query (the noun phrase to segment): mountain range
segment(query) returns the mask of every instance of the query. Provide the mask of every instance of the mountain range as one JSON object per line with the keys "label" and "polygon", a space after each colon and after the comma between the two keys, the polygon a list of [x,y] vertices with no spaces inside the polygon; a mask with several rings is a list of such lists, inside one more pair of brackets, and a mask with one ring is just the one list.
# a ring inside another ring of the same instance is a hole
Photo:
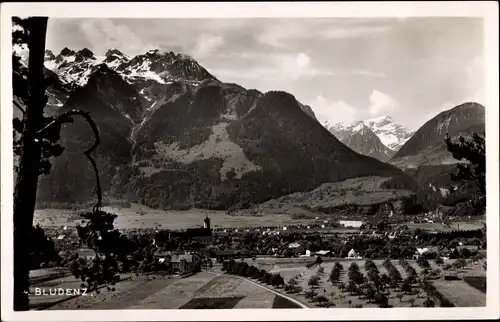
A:
{"label": "mountain range", "polygon": [[[423,186],[437,191],[435,178],[441,178],[451,171],[450,156],[443,143],[445,132],[456,135],[484,129],[484,106],[468,103],[436,116],[415,133],[397,124],[388,116],[346,125],[323,126],[317,120],[310,106],[299,103],[292,94],[280,91],[262,92],[219,80],[189,56],[155,50],[131,57],[111,48],[103,57],[95,56],[88,48],[77,51],[65,48],[57,56],[46,50],[45,71],[49,101],[45,112],[56,115],[75,108],[89,112],[99,128],[101,143],[95,154],[98,162],[102,186],[106,199],[125,199],[156,208],[187,209],[193,207],[216,209],[236,209],[247,208],[269,200],[292,195],[297,199],[297,193],[311,191],[312,196],[325,196],[324,185],[339,182],[369,182],[360,200],[359,191],[344,200],[350,204],[364,203],[363,211],[370,212],[382,205],[392,207],[396,198],[412,202],[416,193],[421,195]],[[41,177],[38,196],[40,202],[75,203],[92,199],[94,180],[90,165],[82,153],[93,141],[93,135],[86,123],[76,118],[74,123],[62,127],[62,142],[66,149],[62,156],[54,159],[51,174]],[[382,179],[358,181],[352,179],[369,177]],[[319,209],[332,209],[331,206],[318,205]],[[377,207],[366,207],[367,199]],[[344,207],[336,204],[335,209]]]}
{"label": "mountain range", "polygon": [[346,126],[342,124],[337,124],[334,126],[329,128],[329,131],[350,148],[359,153],[365,155],[375,158],[382,161],[387,161],[394,155],[395,151],[389,149],[371,129],[362,122],[359,122],[350,126]]}
{"label": "mountain range", "polygon": [[[100,58],[87,49],[76,51],[65,48],[57,56],[47,50],[45,59],[46,75],[53,80],[47,91],[51,101],[48,108],[54,114],[77,108],[89,112],[99,128],[101,144],[95,154],[99,167],[103,191],[108,199],[119,198],[136,201],[151,207],[183,209],[193,207],[216,209],[243,208],[291,193],[312,190],[324,183],[338,182],[352,178],[375,176],[388,178],[406,176],[402,170],[373,158],[359,154],[343,144],[317,121],[310,107],[297,101],[293,95],[280,91],[262,92],[219,80],[189,56],[154,50],[130,58],[113,48]],[[54,160],[51,173],[40,180],[39,200],[53,202],[81,202],[91,199],[94,188],[94,180],[91,167],[81,153],[93,142],[92,132],[84,122],[76,119],[74,123],[63,127],[62,136],[65,153]]]}

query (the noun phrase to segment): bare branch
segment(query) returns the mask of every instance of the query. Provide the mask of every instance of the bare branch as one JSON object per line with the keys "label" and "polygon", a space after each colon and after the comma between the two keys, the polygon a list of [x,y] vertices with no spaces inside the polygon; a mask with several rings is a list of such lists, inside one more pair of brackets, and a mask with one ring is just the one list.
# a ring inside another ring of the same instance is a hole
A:
{"label": "bare branch", "polygon": [[92,165],[95,174],[96,182],[96,187],[95,192],[97,195],[97,202],[93,209],[94,212],[100,209],[102,205],[102,193],[98,171],[97,166],[95,161],[90,154],[97,148],[100,143],[100,138],[98,130],[96,125],[88,113],[80,110],[71,110],[66,112],[58,117],[52,122],[37,132],[38,136],[42,134],[54,126],[58,125],[62,125],[64,123],[73,123],[71,116],[78,115],[83,117],[87,122],[92,129],[94,134],[95,140],[93,145],[87,150],[84,153],[87,157]]}
{"label": "bare branch", "polygon": [[23,114],[24,117],[26,114],[26,112],[23,107],[21,107],[19,103],[17,103],[14,99],[13,102],[14,104]]}

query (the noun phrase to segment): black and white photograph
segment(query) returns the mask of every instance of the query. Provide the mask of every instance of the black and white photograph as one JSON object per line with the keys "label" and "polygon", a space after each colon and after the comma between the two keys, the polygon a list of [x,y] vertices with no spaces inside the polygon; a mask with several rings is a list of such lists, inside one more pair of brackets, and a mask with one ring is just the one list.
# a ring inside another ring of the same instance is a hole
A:
{"label": "black and white photograph", "polygon": [[301,319],[364,318],[498,317],[498,117],[498,4],[494,2],[429,4],[387,3],[282,3],[231,3],[226,9],[222,3],[142,3],[48,4],[2,6],[2,312],[2,320],[38,320],[192,319],[196,320]]}

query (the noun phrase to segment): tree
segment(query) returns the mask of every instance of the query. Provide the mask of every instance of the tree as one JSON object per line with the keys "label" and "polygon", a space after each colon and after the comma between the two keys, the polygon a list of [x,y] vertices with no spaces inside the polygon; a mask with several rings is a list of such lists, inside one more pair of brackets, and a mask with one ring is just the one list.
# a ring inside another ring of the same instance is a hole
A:
{"label": "tree", "polygon": [[297,285],[297,281],[296,279],[292,277],[292,278],[289,279],[288,282],[289,285],[295,286]]}
{"label": "tree", "polygon": [[340,277],[340,273],[339,270],[335,269],[333,269],[330,274],[329,279],[329,281],[333,284],[337,283],[338,282]]}
{"label": "tree", "polygon": [[377,304],[379,304],[379,307],[384,308],[388,307],[389,305],[388,297],[384,294],[379,292],[377,292],[374,299]]}
{"label": "tree", "polygon": [[46,236],[45,232],[38,224],[36,227],[32,227],[31,234],[31,239],[32,243],[30,245],[30,269],[39,269],[44,264],[51,262],[59,262],[62,260],[59,256],[55,248],[54,242]]}
{"label": "tree", "polygon": [[399,293],[395,296],[398,298],[401,303],[402,301],[402,297],[403,299],[404,295],[403,293]]}
{"label": "tree", "polygon": [[13,144],[14,153],[19,159],[16,169],[17,173],[14,191],[14,264],[14,311],[20,311],[29,310],[29,245],[33,242],[30,238],[30,231],[32,227],[37,191],[38,179],[40,175],[49,173],[51,167],[50,158],[59,156],[63,151],[62,147],[57,143],[60,138],[60,130],[63,123],[71,123],[73,115],[82,115],[92,128],[96,139],[94,145],[85,153],[94,167],[96,175],[96,181],[98,200],[95,210],[101,206],[101,194],[96,165],[90,155],[95,149],[99,143],[99,138],[97,128],[89,115],[81,111],[69,111],[55,118],[44,115],[44,109],[48,100],[45,94],[46,84],[44,73],[45,40],[48,17],[32,17],[24,19],[13,17],[13,44],[18,45],[27,45],[29,55],[27,68],[24,67],[19,58],[13,52],[13,90],[14,94],[13,105],[22,112],[22,118],[13,119],[13,126],[16,133]]}
{"label": "tree", "polygon": [[363,293],[369,301],[373,301],[374,300],[377,293],[377,289],[375,287],[372,283],[367,283],[369,284],[365,284],[365,286],[363,290]]}
{"label": "tree", "polygon": [[435,302],[433,301],[429,298],[428,297],[424,303],[424,306],[427,307],[435,307]]}
{"label": "tree", "polygon": [[474,180],[478,186],[480,194],[474,203],[480,210],[485,211],[485,198],[486,194],[485,179],[486,164],[485,151],[485,133],[478,133],[474,132],[471,139],[467,139],[462,136],[458,137],[458,141],[452,141],[451,137],[446,133],[445,141],[448,151],[452,154],[454,158],[461,161],[465,160],[467,163],[460,163],[456,165],[455,173],[451,175],[453,180],[461,182],[470,180]]}
{"label": "tree", "polygon": [[316,291],[312,289],[309,290],[304,293],[306,294],[304,294],[307,299],[311,299],[312,300],[318,295]]}
{"label": "tree", "polygon": [[401,291],[402,291],[406,293],[410,293],[412,292],[412,288],[411,283],[408,279],[408,278],[404,280],[401,286]]}
{"label": "tree", "polygon": [[312,276],[311,276],[308,282],[308,284],[309,286],[314,288],[314,287],[318,286],[320,281],[318,277],[319,276],[314,275]]}
{"label": "tree", "polygon": [[283,277],[278,273],[274,274],[273,273],[272,285],[278,287],[279,287],[285,284]]}
{"label": "tree", "polygon": [[[13,68],[14,104],[23,114],[23,120],[14,121],[14,129],[21,131],[22,135],[20,139],[14,142],[14,152],[19,154],[20,158],[16,180],[14,196],[14,311],[29,310],[29,301],[28,297],[29,287],[29,245],[31,241],[29,236],[32,226],[35,207],[37,183],[40,172],[42,149],[36,135],[44,121],[43,109],[47,101],[45,94],[43,69],[47,18],[38,17],[22,20],[18,18],[13,18],[13,24],[22,29],[13,32],[13,44],[27,44],[29,52],[27,83],[23,82],[23,77],[20,72],[21,66],[19,57],[13,57]],[[26,101],[27,108],[25,110],[15,98],[19,95],[22,101]]]}

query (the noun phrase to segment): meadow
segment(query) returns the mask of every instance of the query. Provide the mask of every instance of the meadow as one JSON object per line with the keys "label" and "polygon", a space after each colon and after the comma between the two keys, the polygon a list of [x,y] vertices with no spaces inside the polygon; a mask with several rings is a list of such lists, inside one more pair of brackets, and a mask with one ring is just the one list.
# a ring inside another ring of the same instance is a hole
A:
{"label": "meadow", "polygon": [[[73,297],[69,296],[38,296],[31,294],[30,299],[33,309],[68,310],[73,309],[111,310],[122,309],[234,309],[241,308],[245,309],[254,308],[297,308],[297,305],[267,289],[249,281],[233,276],[212,272],[203,272],[184,278],[172,278],[168,279],[153,275],[148,278],[131,276],[113,286],[114,290],[109,290],[105,288],[100,289],[98,294],[94,293],[84,296]],[[44,289],[55,288],[78,288],[79,282],[73,276],[65,279],[57,279],[34,287],[40,287]]]}

